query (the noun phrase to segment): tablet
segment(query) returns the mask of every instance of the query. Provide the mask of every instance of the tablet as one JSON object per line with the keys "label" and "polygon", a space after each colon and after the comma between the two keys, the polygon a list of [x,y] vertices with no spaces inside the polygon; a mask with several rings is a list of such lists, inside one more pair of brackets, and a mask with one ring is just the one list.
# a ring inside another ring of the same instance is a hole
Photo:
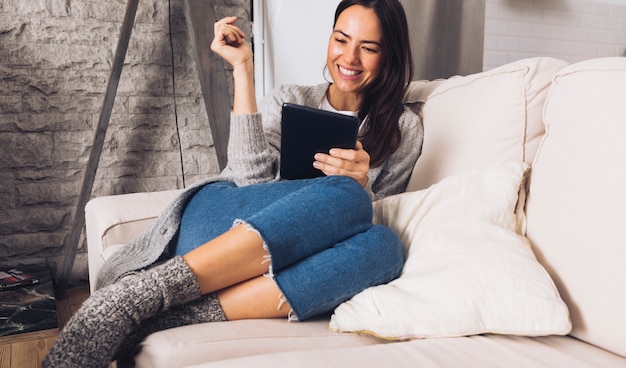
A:
{"label": "tablet", "polygon": [[282,107],[281,136],[281,152],[280,175],[282,179],[303,179],[324,176],[323,172],[313,167],[314,155],[319,152],[328,153],[331,148],[355,148],[360,121],[357,117],[289,103],[285,103]]}

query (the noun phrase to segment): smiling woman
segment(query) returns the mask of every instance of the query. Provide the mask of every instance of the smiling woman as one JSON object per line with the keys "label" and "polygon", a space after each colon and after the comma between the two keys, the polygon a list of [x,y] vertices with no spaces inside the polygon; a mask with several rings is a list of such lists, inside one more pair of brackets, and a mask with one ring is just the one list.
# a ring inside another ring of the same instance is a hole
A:
{"label": "smiling woman", "polygon": [[350,111],[358,111],[362,101],[362,90],[379,77],[385,59],[382,47],[382,32],[376,13],[371,9],[355,6],[347,9],[338,17],[328,45],[327,60],[328,70],[334,83],[330,86],[327,94],[330,104],[339,110]]}
{"label": "smiling woman", "polygon": [[[389,227],[372,224],[372,200],[404,191],[413,167],[421,150],[423,131],[420,117],[402,103],[411,78],[412,64],[406,17],[399,0],[343,0],[336,9],[333,34],[329,41],[327,65],[332,81],[314,86],[285,85],[257,102],[255,98],[253,56],[247,36],[236,23],[237,17],[226,17],[214,24],[214,38],[210,49],[233,66],[234,105],[230,120],[229,161],[221,175],[207,180],[181,193],[157,220],[157,224],[112,255],[101,268],[95,291],[64,329],[44,362],[43,367],[72,366],[106,367],[113,358],[126,356],[150,332],[193,323],[258,318],[286,317],[290,320],[305,320],[331,311],[340,304],[366,288],[391,281],[401,273],[404,257],[401,241]],[[286,102],[357,115],[361,121],[359,139],[353,148],[331,148],[328,153],[314,154],[314,166],[327,175],[315,179],[283,180],[280,176],[280,150],[282,107]]]}
{"label": "smiling woman", "polygon": [[[364,148],[371,156],[370,166],[377,167],[399,147],[402,138],[397,125],[384,123],[397,120],[402,112],[396,103],[402,99],[406,86],[403,81],[413,79],[413,63],[408,28],[408,23],[402,6],[383,11],[376,0],[356,1],[341,2],[336,11],[333,29],[328,46],[326,67],[334,84],[330,85],[327,96],[332,105],[341,97],[345,104],[358,103],[361,107],[357,114],[363,121],[361,140]],[[356,102],[354,92],[361,90],[361,96]],[[356,23],[355,19],[364,20]]]}

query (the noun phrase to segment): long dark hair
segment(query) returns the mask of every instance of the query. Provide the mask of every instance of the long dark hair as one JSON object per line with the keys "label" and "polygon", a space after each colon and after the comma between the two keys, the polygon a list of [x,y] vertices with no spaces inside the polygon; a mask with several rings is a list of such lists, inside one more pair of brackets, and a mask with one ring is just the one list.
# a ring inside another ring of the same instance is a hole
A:
{"label": "long dark hair", "polygon": [[399,146],[402,138],[398,122],[403,111],[403,97],[406,89],[413,76],[413,61],[410,46],[407,19],[403,8],[398,0],[343,0],[338,6],[335,13],[333,29],[342,11],[354,5],[358,5],[374,10],[379,20],[382,29],[383,67],[380,74],[371,84],[365,92],[359,112],[360,119],[365,121],[360,138],[365,150],[370,154],[370,166],[375,167],[380,166]]}

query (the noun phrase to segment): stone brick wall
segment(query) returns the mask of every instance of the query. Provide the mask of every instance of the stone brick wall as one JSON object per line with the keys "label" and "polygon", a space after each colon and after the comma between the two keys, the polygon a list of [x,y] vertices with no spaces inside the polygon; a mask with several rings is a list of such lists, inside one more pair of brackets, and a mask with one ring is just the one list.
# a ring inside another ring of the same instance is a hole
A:
{"label": "stone brick wall", "polygon": [[[0,0],[0,265],[48,264],[54,272],[62,264],[63,246],[72,224],[73,215],[100,112],[126,5],[126,0]],[[182,188],[182,166],[187,185],[219,171],[186,26],[182,0],[141,0],[114,105],[92,196]],[[215,3],[218,17],[234,14],[242,18],[241,26],[249,33],[250,0],[206,0]],[[86,278],[86,247],[83,239],[73,274],[74,279]],[[181,166],[176,120],[179,124],[183,161]],[[175,76],[176,106],[174,102],[172,68]],[[170,20],[173,52],[170,47]]]}

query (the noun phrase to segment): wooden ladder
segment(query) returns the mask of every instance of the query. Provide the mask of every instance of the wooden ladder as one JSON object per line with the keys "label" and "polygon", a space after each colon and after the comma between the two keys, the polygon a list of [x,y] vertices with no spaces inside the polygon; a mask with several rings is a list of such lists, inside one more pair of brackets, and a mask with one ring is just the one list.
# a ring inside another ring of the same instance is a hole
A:
{"label": "wooden ladder", "polygon": [[[227,150],[229,131],[230,102],[223,60],[211,52],[209,46],[213,38],[213,24],[217,21],[214,4],[209,0],[184,0],[185,14],[202,91],[220,171],[224,168],[227,162]],[[97,127],[95,131],[93,143],[85,171],[71,230],[65,240],[63,266],[57,271],[55,296],[58,301],[66,298],[68,284],[78,247],[85,219],[85,206],[90,198],[119,82],[138,6],[139,0],[128,0],[119,38]]]}

